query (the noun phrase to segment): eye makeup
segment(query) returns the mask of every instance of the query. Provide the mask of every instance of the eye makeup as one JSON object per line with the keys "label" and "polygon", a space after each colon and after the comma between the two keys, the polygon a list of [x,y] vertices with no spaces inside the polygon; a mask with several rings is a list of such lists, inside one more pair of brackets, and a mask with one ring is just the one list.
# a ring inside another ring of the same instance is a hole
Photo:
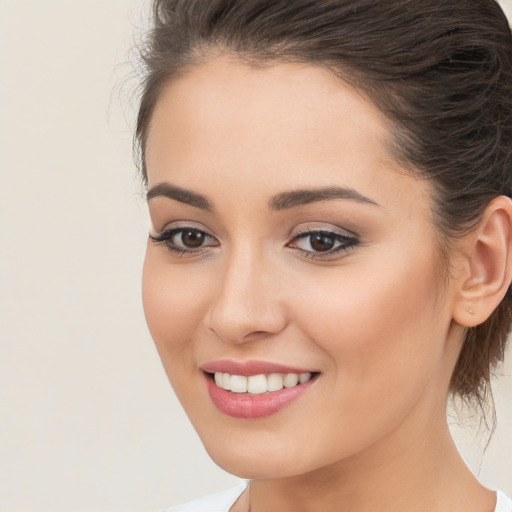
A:
{"label": "eye makeup", "polygon": [[169,252],[179,255],[192,254],[197,254],[209,247],[216,247],[220,245],[215,238],[204,231],[193,227],[176,227],[167,229],[155,235],[149,235],[150,240],[157,244],[163,244]]}
{"label": "eye makeup", "polygon": [[[295,233],[290,241],[286,243],[286,247],[296,250],[304,257],[319,259],[329,259],[356,248],[359,244],[358,238],[354,235],[349,235],[327,228],[302,228]],[[220,242],[212,235],[194,226],[176,226],[164,230],[155,235],[150,234],[149,238],[153,243],[162,245],[170,252],[178,256],[193,255],[199,255],[211,248],[221,246]]]}
{"label": "eye makeup", "polygon": [[352,235],[342,234],[329,229],[316,229],[306,228],[299,231],[287,245],[287,247],[294,248],[300,251],[306,257],[319,259],[332,257],[340,253],[355,249],[359,244],[358,238]]}

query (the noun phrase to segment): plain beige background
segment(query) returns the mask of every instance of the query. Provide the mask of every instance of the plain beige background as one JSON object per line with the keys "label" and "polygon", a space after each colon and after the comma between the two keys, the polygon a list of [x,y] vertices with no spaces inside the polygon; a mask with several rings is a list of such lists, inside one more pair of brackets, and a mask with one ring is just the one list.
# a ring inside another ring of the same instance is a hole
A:
{"label": "plain beige background", "polygon": [[[132,109],[129,103],[135,80],[120,80],[131,72],[129,47],[145,22],[141,11],[147,2],[140,0],[0,0],[0,512],[115,512],[150,511],[233,485],[239,480],[221,471],[209,460],[170,389],[144,323],[140,294],[141,268],[148,222],[142,192],[131,158]],[[512,352],[496,386],[499,427],[484,457],[474,431],[453,427],[462,450],[474,471],[491,487],[500,487],[512,496]],[[501,2],[512,17],[512,0]]]}

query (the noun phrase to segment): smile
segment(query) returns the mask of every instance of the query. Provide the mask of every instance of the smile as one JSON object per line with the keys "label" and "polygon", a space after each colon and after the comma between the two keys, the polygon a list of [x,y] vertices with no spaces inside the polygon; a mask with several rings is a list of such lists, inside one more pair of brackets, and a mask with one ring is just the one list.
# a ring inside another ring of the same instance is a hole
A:
{"label": "smile", "polygon": [[264,393],[280,391],[284,388],[291,388],[307,382],[312,378],[311,372],[301,373],[290,373],[284,374],[278,373],[274,373],[267,375],[263,374],[248,376],[218,372],[214,372],[214,381],[217,386],[225,390],[235,393],[247,393],[253,395],[259,395]]}
{"label": "smile", "polygon": [[[249,419],[263,418],[274,414],[287,407],[306,393],[317,380],[318,372],[293,371],[293,369],[280,366],[259,363],[237,364],[221,362],[223,363],[210,365],[206,368],[202,368],[209,396],[214,406],[221,412],[231,417]],[[232,370],[230,372],[220,370]]]}

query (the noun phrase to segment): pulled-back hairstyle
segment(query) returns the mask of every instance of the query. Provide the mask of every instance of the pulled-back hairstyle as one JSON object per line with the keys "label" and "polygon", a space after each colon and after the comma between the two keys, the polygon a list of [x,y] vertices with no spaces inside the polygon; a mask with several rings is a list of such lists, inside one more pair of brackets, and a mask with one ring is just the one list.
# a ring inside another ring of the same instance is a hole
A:
{"label": "pulled-back hairstyle", "polygon": [[[147,183],[145,151],[151,117],[162,91],[168,83],[220,51],[233,54],[249,65],[268,65],[281,62],[315,63],[328,68],[337,76],[365,93],[393,124],[390,151],[401,165],[432,183],[435,191],[433,212],[444,253],[449,257],[450,240],[464,235],[476,225],[488,203],[495,197],[512,194],[512,38],[507,20],[496,1],[487,0],[155,0],[153,6],[153,27],[142,50],[142,60],[145,72],[135,137],[143,180]],[[467,330],[464,344],[451,381],[451,391],[468,401],[474,398],[482,404],[486,397],[493,368],[502,360],[510,328],[512,295],[510,291],[485,323]]]}

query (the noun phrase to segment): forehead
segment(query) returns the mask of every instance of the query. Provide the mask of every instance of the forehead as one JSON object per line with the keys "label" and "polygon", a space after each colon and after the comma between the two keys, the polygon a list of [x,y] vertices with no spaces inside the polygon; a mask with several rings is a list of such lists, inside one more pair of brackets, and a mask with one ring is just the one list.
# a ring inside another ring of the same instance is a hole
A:
{"label": "forehead", "polygon": [[[171,83],[164,91],[156,105],[150,127],[148,141],[148,152],[151,158],[152,150],[163,142],[185,147],[201,138],[205,151],[219,149],[227,146],[259,149],[272,146],[278,140],[282,146],[292,146],[295,153],[313,149],[304,147],[306,141],[309,147],[315,145],[321,150],[334,141],[338,144],[344,139],[346,148],[360,136],[369,136],[381,143],[388,134],[388,121],[374,105],[357,91],[335,77],[323,67],[310,64],[277,64],[261,68],[252,67],[225,56],[194,68],[183,77]],[[388,158],[382,145],[381,158]]]}
{"label": "forehead", "polygon": [[194,68],[165,89],[156,105],[150,127],[146,151],[149,186],[171,180],[175,185],[189,188],[192,183],[206,192],[213,179],[222,179],[229,189],[242,190],[246,188],[268,195],[291,189],[312,186],[343,186],[353,188],[370,197],[375,188],[387,189],[392,197],[405,192],[419,205],[410,184],[415,181],[421,197],[425,196],[426,184],[399,171],[399,165],[389,154],[387,143],[393,133],[390,122],[365,95],[337,78],[328,70],[318,65],[283,63],[258,68],[242,63],[234,58],[225,56]]}

